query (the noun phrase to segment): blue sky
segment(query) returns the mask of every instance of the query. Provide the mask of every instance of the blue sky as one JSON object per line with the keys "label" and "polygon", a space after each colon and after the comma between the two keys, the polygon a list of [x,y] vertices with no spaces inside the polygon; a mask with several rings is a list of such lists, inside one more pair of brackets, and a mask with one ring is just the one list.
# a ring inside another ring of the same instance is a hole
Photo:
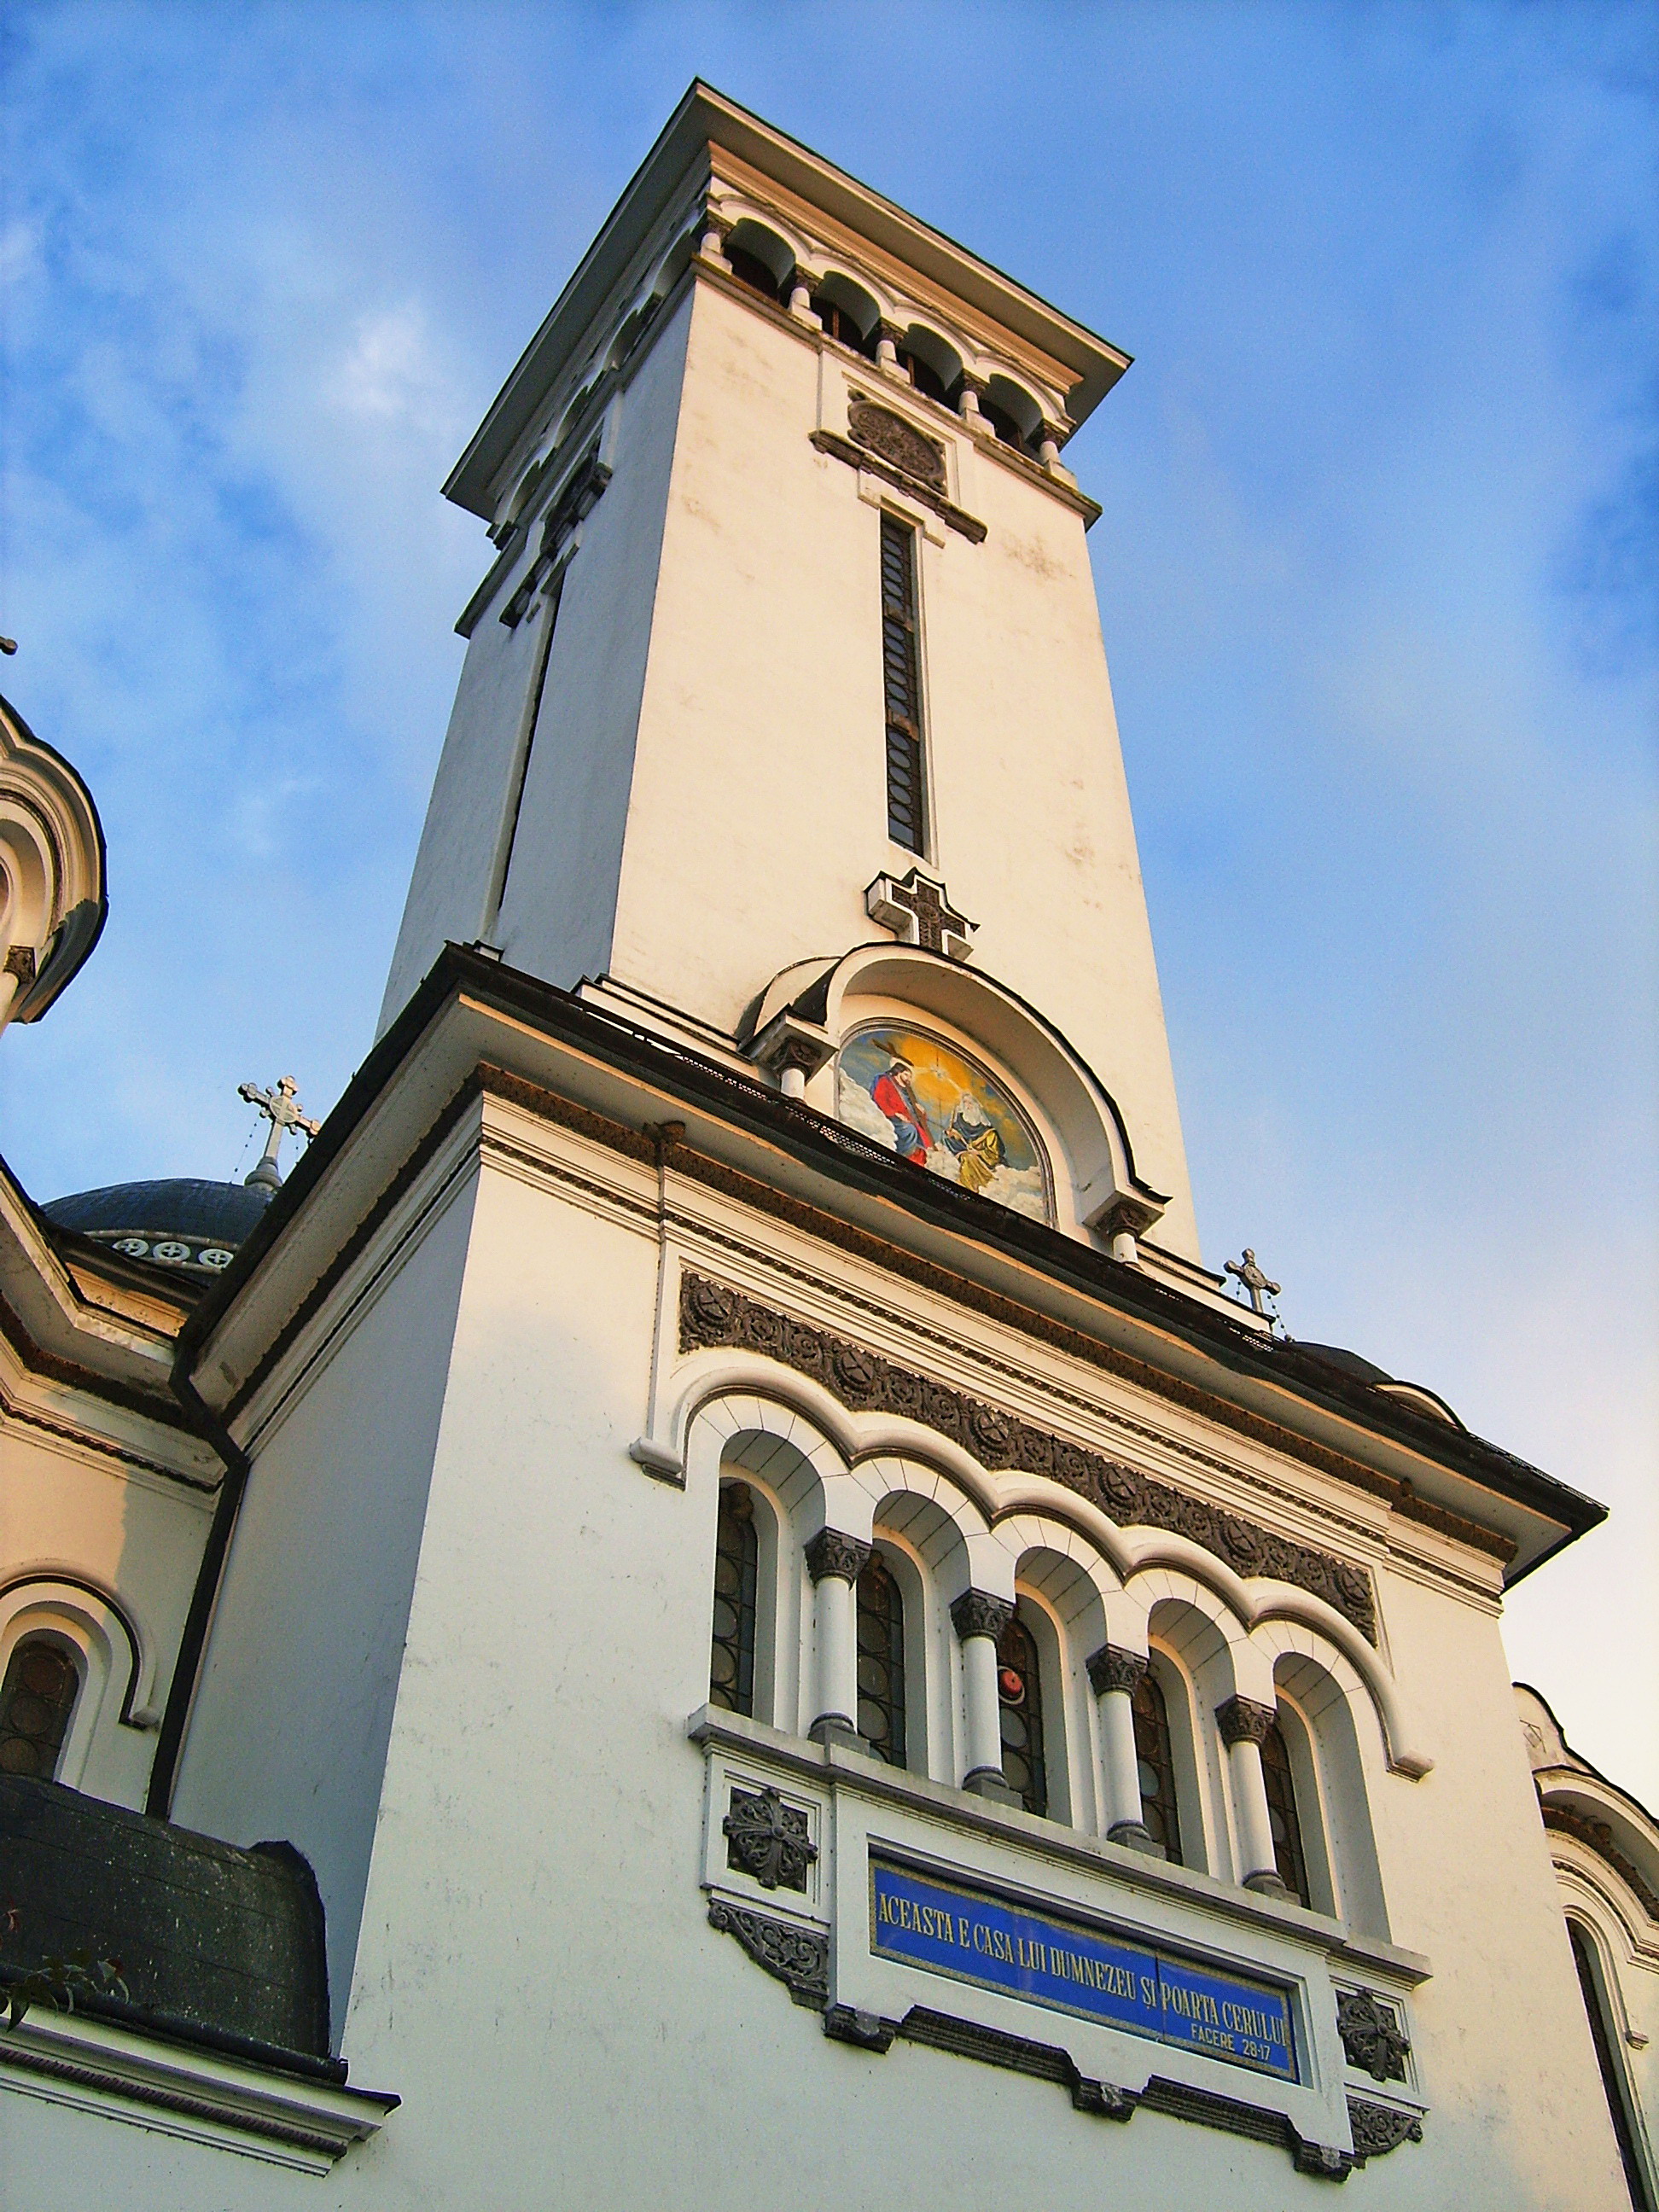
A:
{"label": "blue sky", "polygon": [[1258,1248],[1296,1335],[1345,1343],[1443,1392],[1473,1425],[1615,1506],[1615,1522],[1516,1594],[1506,1631],[1516,1669],[1545,1689],[1586,1754],[1659,1802],[1654,1595],[1659,1579],[1655,715],[1659,664],[1659,366],[1654,225],[1659,16],[1621,5],[970,6],[29,6],[3,17],[3,494],[0,628],[21,641],[0,683],[94,784],[111,843],[112,919],[96,959],[42,1027],[9,1034],[0,1061],[0,1146],[38,1196],[137,1175],[244,1172],[256,1154],[237,1082],[293,1070],[313,1109],[330,1104],[368,1046],[461,649],[450,624],[486,562],[481,527],[437,495],[447,466],[690,77],[699,73],[1025,281],[1138,356],[1067,456],[1106,510],[1091,538],[1207,1256]]}

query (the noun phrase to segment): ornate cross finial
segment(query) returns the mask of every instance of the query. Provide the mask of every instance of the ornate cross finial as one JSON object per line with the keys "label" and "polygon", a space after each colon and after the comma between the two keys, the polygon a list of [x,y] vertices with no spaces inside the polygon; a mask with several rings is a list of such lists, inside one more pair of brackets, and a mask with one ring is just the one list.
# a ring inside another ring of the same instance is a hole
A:
{"label": "ornate cross finial", "polygon": [[290,1129],[301,1131],[307,1139],[316,1136],[321,1123],[304,1115],[297,1102],[297,1080],[290,1076],[281,1077],[273,1091],[264,1091],[250,1082],[239,1085],[239,1097],[256,1108],[271,1123],[262,1158],[245,1180],[246,1184],[276,1190],[283,1181],[277,1160],[283,1137]]}
{"label": "ornate cross finial", "polygon": [[1280,1285],[1270,1280],[1256,1262],[1254,1249],[1244,1247],[1241,1262],[1229,1261],[1225,1263],[1225,1272],[1236,1277],[1246,1292],[1255,1312],[1265,1318],[1271,1318],[1266,1299],[1280,1295]]}
{"label": "ornate cross finial", "polygon": [[978,927],[951,906],[945,889],[922,876],[919,869],[912,868],[901,881],[881,875],[866,889],[866,908],[872,918],[905,941],[961,962],[971,957],[969,933]]}

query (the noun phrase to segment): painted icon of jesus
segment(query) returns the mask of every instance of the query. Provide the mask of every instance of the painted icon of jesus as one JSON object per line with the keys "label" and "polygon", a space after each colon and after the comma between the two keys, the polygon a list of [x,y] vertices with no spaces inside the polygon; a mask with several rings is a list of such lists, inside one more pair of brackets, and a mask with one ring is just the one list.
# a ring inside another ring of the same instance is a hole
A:
{"label": "painted icon of jesus", "polygon": [[870,1085],[870,1095],[879,1111],[887,1118],[892,1128],[898,1157],[909,1164],[926,1169],[934,1138],[925,1112],[915,1093],[913,1066],[896,1055]]}

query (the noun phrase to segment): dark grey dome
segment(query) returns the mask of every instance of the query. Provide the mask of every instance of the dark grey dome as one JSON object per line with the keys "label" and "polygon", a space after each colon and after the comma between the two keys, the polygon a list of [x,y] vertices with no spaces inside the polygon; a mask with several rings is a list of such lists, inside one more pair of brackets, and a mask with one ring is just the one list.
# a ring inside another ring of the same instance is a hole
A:
{"label": "dark grey dome", "polygon": [[1385,1370],[1348,1349],[1297,1340],[1296,1350],[1311,1354],[1359,1381],[1373,1384],[1394,1380]]}
{"label": "dark grey dome", "polygon": [[271,1191],[261,1186],[183,1178],[121,1184],[68,1195],[49,1202],[40,1209],[50,1220],[131,1256],[209,1276],[220,1273],[262,1217]]}

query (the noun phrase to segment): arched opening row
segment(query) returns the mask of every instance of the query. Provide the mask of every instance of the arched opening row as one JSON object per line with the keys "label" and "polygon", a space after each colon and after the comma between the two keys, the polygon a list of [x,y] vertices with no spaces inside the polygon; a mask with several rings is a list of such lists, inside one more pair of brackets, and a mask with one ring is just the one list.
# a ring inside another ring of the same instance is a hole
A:
{"label": "arched opening row", "polygon": [[896,368],[923,396],[960,414],[977,413],[1002,442],[1029,457],[1036,457],[1044,428],[1042,409],[1032,395],[1003,375],[972,380],[957,350],[939,333],[914,321],[902,330],[884,322],[878,302],[853,278],[836,270],[817,277],[802,270],[785,240],[750,218],[737,222],[723,240],[723,254],[736,279],[772,305],[807,308],[830,338],[864,359]]}
{"label": "arched opening row", "polygon": [[780,1474],[787,1453],[729,1455],[720,1484],[708,1692],[710,1705],[795,1734],[834,1741],[903,1771],[968,1790],[1187,1868],[1281,1894],[1386,1936],[1355,1699],[1338,1653],[1311,1656],[1312,1633],[1297,1631],[1300,1649],[1239,1656],[1249,1636],[1216,1596],[1169,1570],[1147,1579],[1145,1649],[1120,1649],[1110,1641],[1097,1577],[1060,1552],[1066,1531],[1020,1551],[1012,1602],[960,1584],[948,1516],[912,1494],[890,1498],[876,1514],[868,1541],[822,1531],[803,1543],[797,1530],[808,1485]]}

